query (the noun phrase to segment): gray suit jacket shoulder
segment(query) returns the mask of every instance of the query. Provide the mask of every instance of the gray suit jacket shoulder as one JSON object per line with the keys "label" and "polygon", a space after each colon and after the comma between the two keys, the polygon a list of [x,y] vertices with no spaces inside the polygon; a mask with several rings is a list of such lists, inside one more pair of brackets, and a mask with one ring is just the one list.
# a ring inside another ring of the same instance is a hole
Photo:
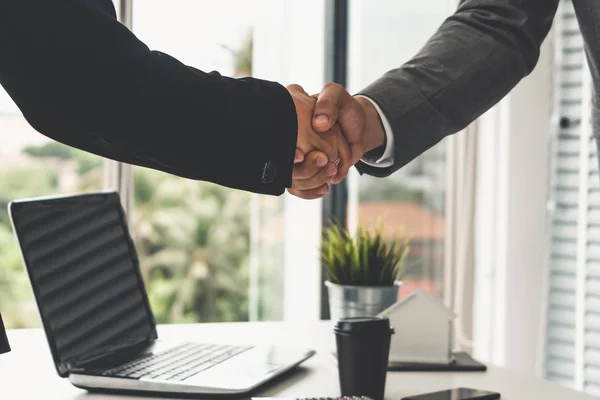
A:
{"label": "gray suit jacket shoulder", "polygon": [[[390,71],[360,93],[376,101],[390,122],[395,135],[395,165],[389,168],[375,168],[362,164],[357,165],[359,171],[378,176],[386,176],[392,173],[437,143],[446,136],[461,130],[504,97],[523,77],[529,74],[537,63],[540,47],[548,33],[558,6],[558,0],[463,0],[454,15],[450,16],[415,57],[400,68]],[[600,11],[600,0],[579,0]]]}

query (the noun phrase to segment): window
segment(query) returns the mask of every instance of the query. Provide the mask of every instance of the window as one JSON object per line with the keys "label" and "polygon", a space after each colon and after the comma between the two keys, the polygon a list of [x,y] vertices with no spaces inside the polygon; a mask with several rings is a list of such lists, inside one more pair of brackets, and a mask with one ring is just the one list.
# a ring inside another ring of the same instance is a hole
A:
{"label": "window", "polygon": [[[208,183],[189,180],[149,169],[133,167],[134,202],[130,222],[153,310],[158,323],[294,319],[311,320],[319,318],[321,285],[318,252],[321,223],[321,202],[299,200],[287,195],[276,197],[253,195]],[[253,76],[286,84],[299,83],[310,93],[318,93],[325,79],[325,0],[222,0],[146,0],[132,2],[133,32],[151,48],[168,53],[185,63],[205,71],[216,70],[227,76]],[[350,214],[370,224],[379,217],[392,219],[386,226],[386,234],[391,239],[403,233],[413,236],[413,259],[407,262],[415,267],[402,292],[407,295],[412,287],[424,287],[439,294],[444,243],[445,149],[441,144],[388,179],[351,176]],[[4,204],[14,198],[101,189],[102,185],[102,159],[55,143],[32,130],[9,99],[0,95],[0,160],[2,164],[0,198]],[[377,2],[352,0],[350,4],[349,90],[356,91],[413,55],[441,22],[446,13],[447,0],[434,0],[427,2],[382,0]],[[0,259],[4,264],[0,270],[0,303],[9,327],[38,326],[37,313],[10,229],[5,206],[0,205]],[[393,51],[381,52],[381,45],[391,38],[401,38]]]}
{"label": "window", "polygon": [[[204,182],[197,182],[150,170],[136,167],[134,171],[134,200],[132,228],[153,310],[159,323],[258,320],[278,320],[284,317],[286,284],[284,274],[292,249],[286,246],[290,207],[286,196],[279,198],[254,195]],[[252,76],[287,83],[299,82],[309,91],[316,92],[322,84],[323,1],[237,0],[218,1],[190,0],[145,0],[133,2],[133,32],[151,48],[165,52],[194,67],[206,71],[216,70],[224,75],[237,77]],[[311,26],[311,33],[304,32],[304,24]],[[207,135],[211,132],[198,132]]]}
{"label": "window", "polygon": [[600,184],[598,171],[597,150],[590,123],[591,103],[591,79],[586,64],[582,39],[572,6],[571,1],[564,1],[557,15],[558,64],[556,82],[557,112],[560,122],[560,129],[553,143],[552,188],[552,212],[549,274],[546,307],[546,336],[544,366],[544,377],[595,395],[600,395],[600,246],[599,237]]}
{"label": "window", "polygon": [[[350,178],[349,195],[349,223],[354,226],[359,222],[373,229],[380,219],[384,224],[384,236],[390,240],[407,235],[411,238],[411,252],[406,262],[408,275],[399,294],[404,297],[420,286],[432,293],[442,295],[445,224],[444,216],[446,169],[445,143],[441,143],[389,177],[384,179],[365,176],[358,177],[355,170]],[[390,69],[396,68],[415,55],[448,14],[449,4],[447,0],[374,1],[352,0],[350,5],[349,59],[348,64],[348,88],[353,93],[360,90]]]}
{"label": "window", "polygon": [[26,272],[22,265],[20,251],[12,233],[7,208],[8,204],[12,199],[102,189],[103,163],[102,158],[74,149],[53,141],[35,131],[27,122],[5,91],[0,86],[0,308],[7,328],[15,328],[38,327],[40,323]]}

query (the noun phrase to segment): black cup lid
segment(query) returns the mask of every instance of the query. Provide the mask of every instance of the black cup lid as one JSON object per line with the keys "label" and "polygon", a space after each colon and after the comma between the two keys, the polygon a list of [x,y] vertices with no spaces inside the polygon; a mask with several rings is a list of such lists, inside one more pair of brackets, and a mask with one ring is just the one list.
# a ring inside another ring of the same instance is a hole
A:
{"label": "black cup lid", "polygon": [[353,318],[346,318],[338,320],[334,329],[335,333],[352,334],[387,334],[394,333],[393,329],[390,325],[388,318],[372,317],[357,317]]}

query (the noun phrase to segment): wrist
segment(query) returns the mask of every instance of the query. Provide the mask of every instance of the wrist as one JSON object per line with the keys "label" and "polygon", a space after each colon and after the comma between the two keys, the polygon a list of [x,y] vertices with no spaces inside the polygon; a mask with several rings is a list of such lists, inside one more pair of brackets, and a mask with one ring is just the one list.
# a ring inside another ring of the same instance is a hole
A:
{"label": "wrist", "polygon": [[361,97],[355,97],[356,101],[360,104],[365,114],[364,141],[364,145],[365,153],[370,152],[378,148],[385,147],[387,140],[383,124],[379,113],[370,101]]}

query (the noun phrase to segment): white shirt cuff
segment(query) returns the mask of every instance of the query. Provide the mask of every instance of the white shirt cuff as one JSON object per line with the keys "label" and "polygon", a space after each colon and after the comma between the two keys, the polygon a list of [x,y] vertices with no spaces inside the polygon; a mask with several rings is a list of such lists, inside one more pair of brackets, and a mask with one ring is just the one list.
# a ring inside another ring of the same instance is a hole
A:
{"label": "white shirt cuff", "polygon": [[394,165],[394,137],[392,128],[389,122],[377,103],[368,97],[360,95],[355,96],[357,97],[361,97],[366,99],[373,105],[380,117],[386,136],[386,146],[383,155],[377,159],[365,157],[360,160],[371,167],[385,168],[390,167]]}

